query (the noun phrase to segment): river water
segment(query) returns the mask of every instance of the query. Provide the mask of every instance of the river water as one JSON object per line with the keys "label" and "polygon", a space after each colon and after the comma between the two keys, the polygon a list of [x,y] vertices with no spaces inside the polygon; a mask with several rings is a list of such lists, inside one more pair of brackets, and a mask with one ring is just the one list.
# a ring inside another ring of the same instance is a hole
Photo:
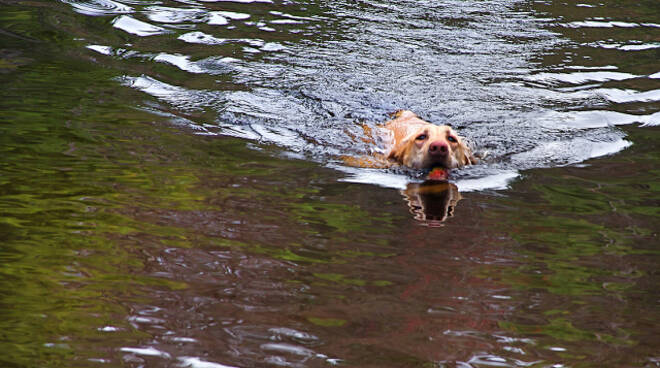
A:
{"label": "river water", "polygon": [[[0,0],[0,332],[0,365],[8,367],[640,367],[660,367],[659,211],[660,71],[660,8],[655,0],[483,1],[77,0]],[[384,148],[361,139],[364,126],[373,128],[404,107],[430,121],[453,126],[483,157],[480,164],[452,172],[449,183],[425,183],[420,172],[346,167],[342,155],[368,155]]]}

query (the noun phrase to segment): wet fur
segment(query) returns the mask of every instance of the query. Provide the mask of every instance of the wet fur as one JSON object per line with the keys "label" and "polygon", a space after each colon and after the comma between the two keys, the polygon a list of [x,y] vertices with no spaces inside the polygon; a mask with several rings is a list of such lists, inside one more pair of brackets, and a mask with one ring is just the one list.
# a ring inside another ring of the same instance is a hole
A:
{"label": "wet fur", "polygon": [[[473,164],[477,162],[470,148],[464,141],[451,127],[445,125],[441,126],[435,125],[425,121],[409,110],[400,110],[390,115],[393,118],[382,127],[387,136],[384,140],[388,147],[385,155],[375,155],[371,157],[344,157],[345,163],[352,166],[380,168],[399,165],[417,169],[429,169],[434,167],[455,168]],[[374,141],[371,129],[365,127],[365,133],[370,141]],[[442,153],[437,151],[441,149]]]}

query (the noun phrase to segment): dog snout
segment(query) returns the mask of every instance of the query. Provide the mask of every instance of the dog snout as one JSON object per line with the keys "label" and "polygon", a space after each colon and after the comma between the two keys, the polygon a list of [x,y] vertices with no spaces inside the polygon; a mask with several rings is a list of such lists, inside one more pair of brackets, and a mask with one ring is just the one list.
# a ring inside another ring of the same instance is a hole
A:
{"label": "dog snout", "polygon": [[442,157],[447,156],[449,149],[448,145],[444,142],[440,141],[433,141],[429,146],[429,153],[434,156],[437,156]]}

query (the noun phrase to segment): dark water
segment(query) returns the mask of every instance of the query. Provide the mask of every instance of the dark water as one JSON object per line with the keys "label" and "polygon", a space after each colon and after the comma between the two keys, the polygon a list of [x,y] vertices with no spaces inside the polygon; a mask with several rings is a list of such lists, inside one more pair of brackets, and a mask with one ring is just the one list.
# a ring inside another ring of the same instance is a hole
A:
{"label": "dark water", "polygon": [[[58,1],[0,1],[0,367],[190,367],[660,367],[659,214],[660,70],[660,7],[656,1],[329,1],[62,0]],[[449,184],[428,185],[409,173],[343,167],[338,156],[379,151],[358,139],[363,125],[375,126],[398,108],[409,108],[434,123],[450,123],[488,156],[479,165],[455,172]]]}

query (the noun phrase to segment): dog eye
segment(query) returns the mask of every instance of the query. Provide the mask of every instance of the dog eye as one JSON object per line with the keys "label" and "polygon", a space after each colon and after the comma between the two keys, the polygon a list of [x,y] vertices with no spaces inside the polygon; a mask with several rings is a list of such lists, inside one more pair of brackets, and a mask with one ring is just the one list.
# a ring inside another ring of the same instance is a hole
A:
{"label": "dog eye", "polygon": [[453,143],[457,143],[457,139],[455,137],[451,136],[450,136],[447,138],[449,142]]}
{"label": "dog eye", "polygon": [[425,134],[421,134],[415,138],[417,139],[415,140],[423,140],[427,139],[427,135]]}

